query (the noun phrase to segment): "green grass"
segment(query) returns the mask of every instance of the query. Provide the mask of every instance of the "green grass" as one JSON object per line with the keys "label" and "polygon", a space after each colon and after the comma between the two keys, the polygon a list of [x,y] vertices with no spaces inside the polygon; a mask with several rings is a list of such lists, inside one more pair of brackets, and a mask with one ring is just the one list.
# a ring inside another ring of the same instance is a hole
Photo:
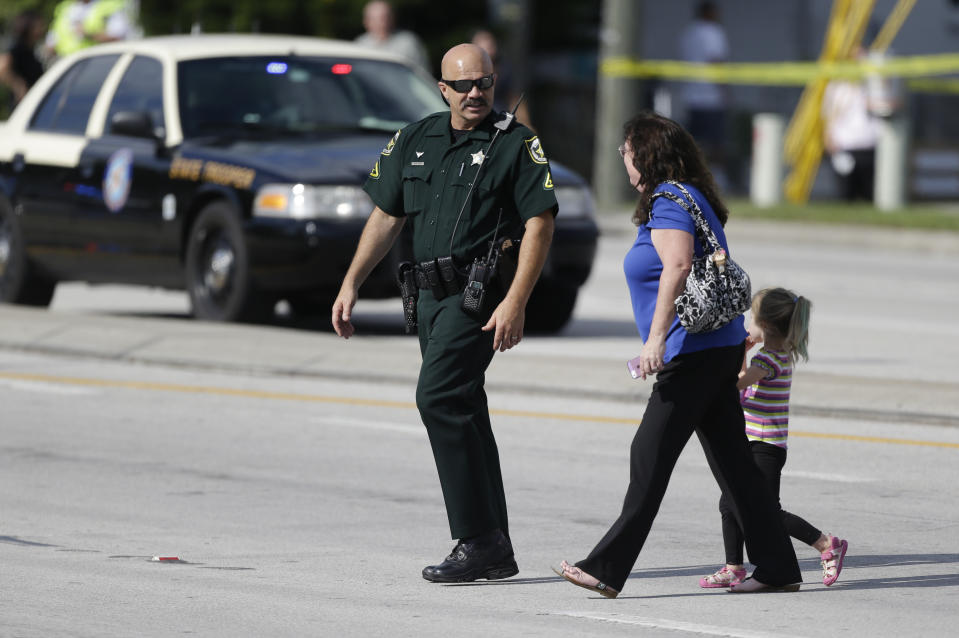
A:
{"label": "green grass", "polygon": [[821,223],[932,230],[959,232],[959,202],[911,204],[900,210],[888,212],[879,210],[871,205],[862,203],[852,204],[832,201],[801,204],[784,203],[768,208],[758,208],[747,199],[728,199],[727,203],[732,216],[750,219],[777,221],[803,221]]}

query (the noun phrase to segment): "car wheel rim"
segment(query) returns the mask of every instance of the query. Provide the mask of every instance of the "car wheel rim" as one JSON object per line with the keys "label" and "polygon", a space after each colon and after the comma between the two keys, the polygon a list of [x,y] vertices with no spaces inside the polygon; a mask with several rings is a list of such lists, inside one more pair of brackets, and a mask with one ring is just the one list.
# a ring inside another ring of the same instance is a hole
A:
{"label": "car wheel rim", "polygon": [[221,303],[229,295],[234,278],[236,257],[233,248],[226,239],[219,234],[209,244],[203,260],[200,275],[203,290],[208,298],[217,303]]}

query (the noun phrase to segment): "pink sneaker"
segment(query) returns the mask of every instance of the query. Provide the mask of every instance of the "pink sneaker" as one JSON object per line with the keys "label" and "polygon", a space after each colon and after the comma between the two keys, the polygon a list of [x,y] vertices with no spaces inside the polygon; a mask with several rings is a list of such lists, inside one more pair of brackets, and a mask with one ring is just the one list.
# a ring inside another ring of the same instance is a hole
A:
{"label": "pink sneaker", "polygon": [[723,566],[721,569],[714,573],[700,579],[700,587],[705,588],[723,588],[738,584],[744,580],[746,576],[746,569],[730,570],[727,566]]}
{"label": "pink sneaker", "polygon": [[848,548],[848,541],[833,536],[831,540],[831,547],[825,552],[821,553],[821,561],[823,572],[823,584],[828,587],[837,581],[842,569],[844,557]]}

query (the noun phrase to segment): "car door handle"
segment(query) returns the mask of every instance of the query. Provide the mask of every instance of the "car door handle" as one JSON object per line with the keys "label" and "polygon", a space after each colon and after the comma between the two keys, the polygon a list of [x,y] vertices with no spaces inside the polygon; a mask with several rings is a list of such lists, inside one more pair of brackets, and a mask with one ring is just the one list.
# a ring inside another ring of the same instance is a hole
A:
{"label": "car door handle", "polygon": [[94,171],[94,162],[91,160],[84,160],[79,163],[78,168],[81,178],[85,180],[93,177]]}

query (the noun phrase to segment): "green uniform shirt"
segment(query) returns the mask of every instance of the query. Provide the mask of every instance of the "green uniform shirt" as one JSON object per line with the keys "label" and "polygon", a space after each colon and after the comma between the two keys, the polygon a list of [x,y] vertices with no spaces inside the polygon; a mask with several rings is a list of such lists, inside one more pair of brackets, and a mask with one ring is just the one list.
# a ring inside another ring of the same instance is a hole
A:
{"label": "green uniform shirt", "polygon": [[[364,187],[376,205],[392,217],[407,217],[412,225],[414,258],[419,262],[453,254],[455,262],[464,267],[476,257],[485,255],[496,228],[500,208],[503,215],[496,233],[498,237],[521,237],[525,221],[550,209],[555,216],[558,209],[548,162],[538,139],[530,129],[515,122],[498,136],[487,158],[485,154],[496,130],[493,126],[503,115],[493,112],[477,127],[454,141],[448,110],[429,116],[398,131],[383,150]],[[457,217],[481,164],[479,180],[457,224]]]}

